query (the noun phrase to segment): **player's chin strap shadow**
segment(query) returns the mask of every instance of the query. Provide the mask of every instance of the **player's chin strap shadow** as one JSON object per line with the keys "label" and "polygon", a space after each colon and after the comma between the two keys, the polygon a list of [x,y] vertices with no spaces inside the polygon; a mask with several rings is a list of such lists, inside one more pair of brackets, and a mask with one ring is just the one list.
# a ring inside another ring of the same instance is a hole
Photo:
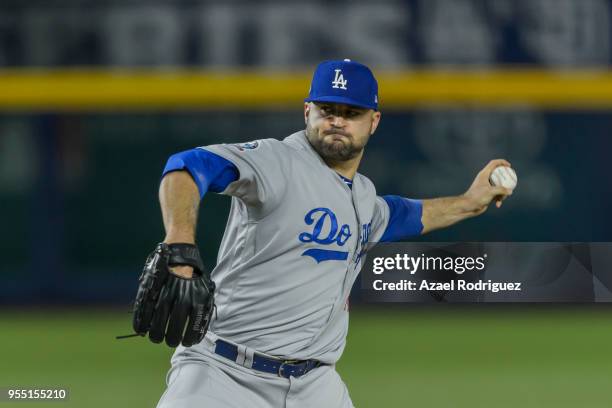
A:
{"label": "player's chin strap shadow", "polygon": [[[143,337],[147,334],[143,334],[133,333],[132,334],[116,336],[115,339],[117,340],[130,338],[137,337]],[[218,317],[217,313],[217,309],[216,304],[213,304],[214,318],[217,319]],[[127,312],[131,314],[134,312],[132,311]]]}

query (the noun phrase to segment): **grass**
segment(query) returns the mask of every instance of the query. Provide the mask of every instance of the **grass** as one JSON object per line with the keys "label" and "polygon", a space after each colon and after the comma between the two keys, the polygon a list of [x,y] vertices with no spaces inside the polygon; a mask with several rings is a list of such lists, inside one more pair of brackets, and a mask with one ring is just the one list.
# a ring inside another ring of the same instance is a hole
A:
{"label": "grass", "polygon": [[[609,311],[604,309],[570,308],[545,309],[533,307],[515,309],[501,308],[417,308],[360,308],[352,311],[350,331],[346,350],[337,368],[349,388],[353,401],[357,407],[536,407],[579,407],[591,408],[612,406],[612,354],[608,352],[612,339],[612,324]],[[130,333],[128,313],[109,310],[34,310],[18,313],[13,310],[0,313],[0,350],[1,356],[0,387],[16,386],[29,387],[65,386],[70,389],[70,401],[53,403],[53,407],[154,407],[164,389],[164,378],[169,365],[170,349],[139,338],[117,341],[114,335]],[[39,402],[16,404],[21,408],[46,406]]]}

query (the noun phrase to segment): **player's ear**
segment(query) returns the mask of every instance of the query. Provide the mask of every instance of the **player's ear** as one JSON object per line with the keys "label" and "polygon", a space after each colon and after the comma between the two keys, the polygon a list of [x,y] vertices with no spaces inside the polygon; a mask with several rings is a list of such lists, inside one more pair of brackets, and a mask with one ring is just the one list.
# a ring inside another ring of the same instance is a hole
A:
{"label": "player's ear", "polygon": [[304,116],[305,124],[309,123],[308,122],[308,117],[310,110],[310,104],[307,102],[305,102],[304,105]]}
{"label": "player's ear", "polygon": [[381,116],[381,115],[380,111],[373,111],[372,118],[372,124],[371,128],[370,135],[373,135],[375,132],[380,122]]}

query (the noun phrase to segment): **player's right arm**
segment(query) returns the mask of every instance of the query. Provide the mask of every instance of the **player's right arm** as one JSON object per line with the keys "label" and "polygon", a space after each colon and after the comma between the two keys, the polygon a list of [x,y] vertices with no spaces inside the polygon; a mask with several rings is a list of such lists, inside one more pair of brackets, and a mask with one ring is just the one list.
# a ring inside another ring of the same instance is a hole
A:
{"label": "player's right arm", "polygon": [[[166,235],[163,242],[168,244],[175,243],[184,243],[195,244],[195,234],[200,198],[198,187],[191,176],[187,171],[182,170],[180,171],[174,171],[165,175],[162,180],[159,191],[159,197]],[[191,278],[193,274],[193,268],[189,266],[177,266],[172,268],[172,272],[180,276]]]}
{"label": "player's right arm", "polygon": [[166,235],[163,243],[158,244],[145,262],[134,304],[133,327],[136,334],[149,337],[155,344],[165,340],[169,346],[175,347],[180,343],[187,347],[196,344],[202,340],[213,317],[215,285],[200,256],[198,247],[194,244],[199,203],[205,194],[209,191],[235,196],[242,200],[248,207],[250,216],[256,218],[263,215],[282,199],[286,177],[279,169],[281,165],[276,142],[264,141],[238,145],[216,145],[184,151],[171,156],[165,167],[159,191],[159,196]]}
{"label": "player's right arm", "polygon": [[228,161],[210,152],[196,149],[171,156],[164,171],[159,191],[159,196],[166,235],[164,242],[158,244],[148,256],[141,274],[134,304],[132,324],[136,334],[144,336],[148,334],[151,341],[159,343],[165,340],[169,346],[175,347],[179,344],[188,347],[198,343],[202,340],[213,317],[215,285],[210,272],[205,266],[195,243],[195,236],[197,216],[200,200],[207,191],[223,190],[233,181],[238,179],[236,168]]}
{"label": "player's right arm", "polygon": [[[184,243],[195,244],[195,237],[199,204],[202,198],[209,190],[217,192],[224,190],[231,182],[235,181],[240,177],[238,171],[234,164],[215,154],[203,149],[194,149],[171,155],[164,169],[159,191],[159,198],[166,234],[164,243]],[[190,278],[194,270],[190,266],[175,266],[171,271],[177,275]]]}

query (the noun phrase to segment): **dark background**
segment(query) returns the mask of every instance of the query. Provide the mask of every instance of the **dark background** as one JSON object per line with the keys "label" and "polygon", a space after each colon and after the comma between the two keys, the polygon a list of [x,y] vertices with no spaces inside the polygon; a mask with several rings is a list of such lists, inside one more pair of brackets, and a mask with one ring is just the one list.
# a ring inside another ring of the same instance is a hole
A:
{"label": "dark background", "polygon": [[[6,114],[0,117],[2,226],[7,233],[0,235],[0,248],[8,255],[0,267],[6,280],[0,291],[3,302],[129,302],[141,264],[155,243],[164,238],[157,194],[160,174],[169,155],[182,150],[213,143],[236,142],[269,137],[282,138],[303,126],[300,101],[296,101],[293,112],[212,112],[51,114]],[[504,157],[512,162],[519,175],[519,188],[500,210],[492,208],[485,215],[421,238],[434,241],[610,241],[612,186],[608,179],[607,158],[612,144],[609,133],[612,115],[605,112],[556,112],[525,110],[439,110],[384,113],[378,133],[371,139],[361,170],[375,182],[379,194],[401,194],[415,199],[459,194],[466,190],[477,171],[491,158]],[[203,200],[198,237],[207,265],[213,267],[230,199],[210,193]]]}

